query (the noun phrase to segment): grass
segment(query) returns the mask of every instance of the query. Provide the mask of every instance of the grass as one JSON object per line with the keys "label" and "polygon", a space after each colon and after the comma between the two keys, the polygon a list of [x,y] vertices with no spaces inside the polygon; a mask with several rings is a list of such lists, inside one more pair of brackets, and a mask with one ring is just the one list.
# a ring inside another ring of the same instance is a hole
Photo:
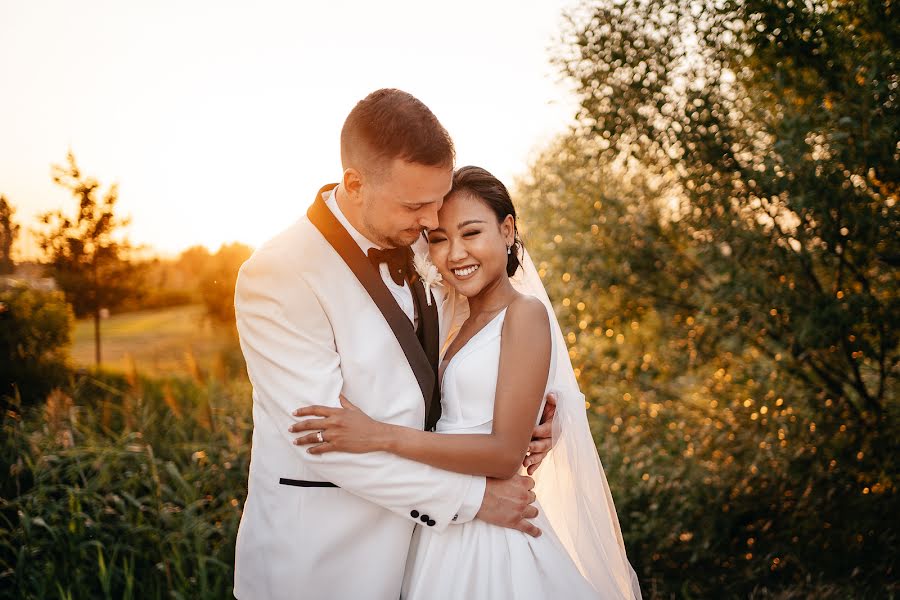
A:
{"label": "grass", "polygon": [[[114,315],[101,322],[102,368],[122,372],[138,371],[150,375],[196,375],[196,369],[216,371],[220,367],[222,353],[233,352],[236,346],[232,327],[214,323],[208,318],[202,305],[196,304],[163,309],[139,311]],[[78,367],[94,367],[94,325],[92,320],[84,319],[77,322],[73,335],[72,360]]]}
{"label": "grass", "polygon": [[10,476],[0,480],[0,598],[143,599],[211,599],[231,597],[235,538],[246,490],[250,431],[249,383],[237,380],[148,379],[95,373],[79,376],[70,394],[57,390],[42,404],[25,408],[14,404],[1,416],[0,465]]}

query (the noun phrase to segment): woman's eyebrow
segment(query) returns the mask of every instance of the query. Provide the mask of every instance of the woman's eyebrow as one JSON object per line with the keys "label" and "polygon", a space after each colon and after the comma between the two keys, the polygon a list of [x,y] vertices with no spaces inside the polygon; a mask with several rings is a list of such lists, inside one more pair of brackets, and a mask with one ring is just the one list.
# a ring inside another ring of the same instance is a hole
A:
{"label": "woman's eyebrow", "polygon": [[[469,220],[461,222],[457,225],[457,228],[461,228],[467,225],[478,223],[485,223],[485,221],[476,219],[471,219],[473,220]],[[446,233],[444,229],[440,227],[434,229],[428,230],[428,234],[439,232],[442,233]]]}

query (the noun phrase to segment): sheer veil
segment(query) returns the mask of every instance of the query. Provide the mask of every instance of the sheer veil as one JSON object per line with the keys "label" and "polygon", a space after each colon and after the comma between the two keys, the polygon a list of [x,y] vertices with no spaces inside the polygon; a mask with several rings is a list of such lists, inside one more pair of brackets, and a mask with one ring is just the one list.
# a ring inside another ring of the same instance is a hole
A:
{"label": "sheer veil", "polygon": [[555,371],[551,375],[551,390],[555,391],[558,398],[553,430],[554,447],[534,474],[536,494],[542,510],[562,543],[582,573],[597,591],[616,598],[642,598],[637,578],[627,558],[619,522],[608,483],[587,422],[584,395],[580,392],[562,331],[536,267],[525,250],[521,270],[511,280],[517,290],[539,298],[548,309],[552,328]]}

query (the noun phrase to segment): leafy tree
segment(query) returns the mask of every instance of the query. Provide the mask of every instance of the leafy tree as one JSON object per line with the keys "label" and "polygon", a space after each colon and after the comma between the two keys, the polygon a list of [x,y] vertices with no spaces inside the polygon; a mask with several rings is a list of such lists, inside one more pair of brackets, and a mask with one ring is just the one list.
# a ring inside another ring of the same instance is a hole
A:
{"label": "leafy tree", "polygon": [[[201,295],[210,317],[220,323],[233,324],[235,320],[234,303],[234,291],[238,272],[242,264],[252,253],[252,249],[244,244],[235,242],[230,244],[223,244],[214,255],[210,257],[201,277],[199,284]],[[194,252],[182,256],[187,260],[196,260],[202,256]]]}
{"label": "leafy tree", "polygon": [[73,218],[61,210],[47,213],[42,216],[43,229],[38,232],[40,244],[53,277],[72,305],[76,316],[92,316],[94,323],[96,364],[101,364],[100,318],[102,309],[115,307],[130,297],[140,293],[139,268],[128,259],[134,249],[126,239],[120,239],[119,234],[128,223],[127,219],[121,219],[114,213],[119,191],[114,184],[100,197],[100,183],[94,178],[84,175],[78,167],[73,153],[69,151],[66,165],[53,167],[53,181],[69,190],[78,203],[78,210]]}
{"label": "leafy tree", "polygon": [[15,211],[5,196],[0,195],[0,274],[8,274],[13,272],[14,268],[14,264],[12,258],[12,249],[20,229],[20,226],[13,221]]}
{"label": "leafy tree", "polygon": [[184,250],[178,257],[176,263],[179,269],[193,278],[194,283],[198,281],[209,267],[212,259],[212,255],[206,247],[201,245],[195,245]]}
{"label": "leafy tree", "polygon": [[716,339],[733,335],[779,361],[782,373],[805,383],[818,407],[831,398],[861,427],[874,427],[885,414],[889,391],[897,379],[900,308],[896,268],[900,254],[900,217],[896,206],[900,173],[900,101],[896,66],[900,62],[895,9],[883,3],[779,2],[700,3],[685,0],[638,0],[588,3],[585,14],[572,18],[569,52],[558,59],[565,72],[578,83],[581,100],[580,131],[596,141],[593,154],[628,165],[635,164],[657,176],[668,214],[656,239],[681,244],[667,252],[638,239],[630,268],[655,277],[637,277],[629,287],[661,305],[679,307],[707,323],[704,347],[717,352]]}
{"label": "leafy tree", "polygon": [[574,131],[544,151],[518,187],[523,216],[527,239],[557,306],[581,381],[591,402],[597,438],[623,518],[624,533],[646,587],[673,594],[745,596],[759,586],[825,580],[882,590],[896,568],[896,529],[881,516],[897,511],[896,474],[898,343],[898,167],[900,163],[897,62],[896,9],[881,3],[780,2],[706,3],[676,0],[588,1],[572,13],[556,61],[575,86],[582,103]]}

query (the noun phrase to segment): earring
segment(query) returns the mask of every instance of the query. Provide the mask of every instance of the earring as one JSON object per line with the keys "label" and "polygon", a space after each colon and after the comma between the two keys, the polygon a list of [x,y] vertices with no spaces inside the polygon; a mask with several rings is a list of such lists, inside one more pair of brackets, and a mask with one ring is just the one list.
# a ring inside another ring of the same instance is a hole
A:
{"label": "earring", "polygon": [[507,254],[510,255],[511,255],[511,245],[508,245],[507,248]]}

